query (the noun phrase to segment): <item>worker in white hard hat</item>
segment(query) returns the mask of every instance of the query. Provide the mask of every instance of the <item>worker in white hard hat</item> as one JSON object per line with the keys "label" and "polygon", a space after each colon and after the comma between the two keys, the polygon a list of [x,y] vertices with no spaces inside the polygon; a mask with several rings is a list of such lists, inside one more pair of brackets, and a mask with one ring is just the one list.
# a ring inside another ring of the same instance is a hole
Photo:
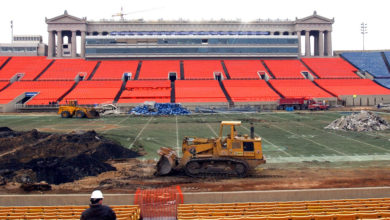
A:
{"label": "worker in white hard hat", "polygon": [[103,198],[103,194],[100,190],[96,190],[92,192],[90,199],[90,208],[86,209],[82,214],[80,218],[80,219],[85,220],[114,220],[116,219],[116,215],[114,211],[108,206],[102,204]]}

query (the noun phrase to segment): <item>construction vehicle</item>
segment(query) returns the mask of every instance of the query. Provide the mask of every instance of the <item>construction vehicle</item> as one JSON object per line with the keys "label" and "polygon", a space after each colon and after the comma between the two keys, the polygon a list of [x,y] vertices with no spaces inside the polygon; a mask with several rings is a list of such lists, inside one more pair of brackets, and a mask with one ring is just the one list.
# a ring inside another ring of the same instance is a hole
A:
{"label": "construction vehicle", "polygon": [[329,105],[327,103],[323,102],[318,102],[312,99],[302,98],[282,98],[279,100],[279,104],[277,108],[279,110],[285,110],[288,108],[292,108],[295,110],[327,110],[329,109]]}
{"label": "construction vehicle", "polygon": [[[236,127],[241,125],[241,121],[222,121],[220,125],[219,137],[213,138],[184,137],[182,144],[182,157],[179,159],[177,152],[169,148],[165,147],[160,148],[158,152],[161,157],[157,164],[157,175],[166,175],[174,171],[184,170],[186,174],[193,177],[221,176],[232,176],[245,177],[249,171],[254,170],[257,166],[266,162],[262,152],[261,137],[254,137],[254,129],[251,123],[251,135],[236,135]],[[228,133],[227,137],[223,136],[224,132]],[[229,128],[228,132],[226,128]]]}
{"label": "construction vehicle", "polygon": [[99,117],[99,113],[95,108],[89,107],[85,107],[79,106],[77,100],[70,100],[72,101],[67,101],[65,105],[61,105],[58,110],[58,114],[60,114],[62,118],[71,118],[74,116],[77,118],[97,118]]}

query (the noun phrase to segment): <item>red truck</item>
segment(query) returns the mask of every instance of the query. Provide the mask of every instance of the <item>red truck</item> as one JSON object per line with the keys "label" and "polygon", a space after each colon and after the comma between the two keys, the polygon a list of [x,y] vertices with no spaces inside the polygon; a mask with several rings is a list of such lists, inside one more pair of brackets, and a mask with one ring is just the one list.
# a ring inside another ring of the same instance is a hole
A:
{"label": "red truck", "polygon": [[316,102],[316,101],[312,99],[300,98],[282,98],[279,100],[279,104],[277,108],[279,110],[285,110],[289,108],[293,108],[295,110],[327,110],[329,109],[329,105],[327,103],[323,102]]}

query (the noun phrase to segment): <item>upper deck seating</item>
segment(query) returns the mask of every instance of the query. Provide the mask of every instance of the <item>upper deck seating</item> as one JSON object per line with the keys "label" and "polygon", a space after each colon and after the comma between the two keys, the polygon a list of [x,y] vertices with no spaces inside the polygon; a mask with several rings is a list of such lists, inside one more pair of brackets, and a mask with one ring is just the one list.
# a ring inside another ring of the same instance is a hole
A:
{"label": "upper deck seating", "polygon": [[16,81],[11,85],[0,93],[0,104],[6,104],[13,100],[17,97],[27,92],[30,93],[36,93],[38,94],[26,103],[28,105],[47,105],[51,102],[55,102],[64,94],[69,90],[74,83],[73,81]]}
{"label": "upper deck seating", "polygon": [[21,79],[22,80],[32,80],[40,74],[48,65],[51,61],[42,56],[37,56],[39,57],[13,57],[0,71],[0,80],[10,80],[15,74],[20,73],[24,75]]}
{"label": "upper deck seating", "polygon": [[88,61],[80,59],[57,59],[53,64],[44,74],[42,74],[38,80],[74,80],[76,76],[80,73],[84,74],[84,78],[88,78],[89,75],[93,70],[97,63],[97,61]]}
{"label": "upper deck seating", "polygon": [[62,104],[68,100],[78,100],[78,104],[95,104],[112,103],[115,97],[121,88],[122,82],[121,80],[109,80],[95,81],[89,80],[91,81],[80,81],[76,87],[67,95],[66,95],[62,101]]}
{"label": "upper deck seating", "polygon": [[154,101],[164,103],[170,102],[171,92],[171,85],[169,80],[138,80],[134,81],[130,80],[131,81],[127,81],[126,88],[122,93],[117,103],[142,103],[146,101]]}
{"label": "upper deck seating", "polygon": [[148,61],[143,61],[138,79],[142,80],[143,79],[169,79],[169,73],[172,72],[176,72],[176,77],[180,79],[180,61],[178,60],[146,60]]}
{"label": "upper deck seating", "polygon": [[320,85],[320,86],[338,96],[345,95],[390,95],[390,90],[383,87],[368,79],[318,79],[314,81]]}
{"label": "upper deck seating", "polygon": [[225,60],[224,62],[229,74],[231,79],[260,79],[258,72],[267,72],[265,68],[262,63],[258,60]]}
{"label": "upper deck seating", "polygon": [[342,56],[354,65],[361,70],[369,72],[369,73],[375,77],[390,77],[390,74],[382,57],[380,52],[344,52],[346,53],[342,53]]}
{"label": "upper deck seating", "polygon": [[302,61],[307,65],[321,78],[360,78],[354,73],[358,70],[357,69],[347,62],[341,58],[337,57],[339,58],[302,58]]}
{"label": "upper deck seating", "polygon": [[214,79],[214,72],[220,72],[225,80],[226,78],[220,60],[185,60],[183,61],[184,69],[184,73],[185,79]]}
{"label": "upper deck seating", "polygon": [[272,90],[267,84],[264,80],[223,80],[224,85],[233,102],[264,102],[275,101],[279,99],[279,95]]}
{"label": "upper deck seating", "polygon": [[300,73],[305,72],[309,72],[309,70],[298,60],[264,60],[265,63],[276,79],[284,79],[288,78],[293,79],[302,79],[305,77]]}
{"label": "upper deck seating", "polygon": [[132,73],[132,78],[135,76],[137,68],[139,61],[136,61],[130,60],[128,61],[101,61],[99,68],[97,70],[92,78],[92,80],[98,80],[102,79],[111,80],[118,80],[122,79],[123,74],[126,73]]}
{"label": "upper deck seating", "polygon": [[303,80],[271,80],[269,81],[273,87],[277,90],[284,96],[288,98],[309,98],[307,99],[316,98],[323,98],[334,97],[328,93],[314,84],[309,80],[305,79]]}
{"label": "upper deck seating", "polygon": [[178,80],[175,82],[176,96],[176,103],[188,103],[192,102],[196,103],[203,102],[228,102],[217,80]]}

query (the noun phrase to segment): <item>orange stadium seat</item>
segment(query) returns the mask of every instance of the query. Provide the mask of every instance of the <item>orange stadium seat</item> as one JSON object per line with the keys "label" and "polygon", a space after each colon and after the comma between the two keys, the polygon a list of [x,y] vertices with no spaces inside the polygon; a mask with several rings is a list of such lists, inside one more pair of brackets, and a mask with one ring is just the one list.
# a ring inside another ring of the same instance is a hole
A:
{"label": "orange stadium seat", "polygon": [[183,61],[184,69],[184,75],[185,79],[214,79],[214,72],[218,72],[222,73],[224,79],[226,79],[220,60],[185,60]]}
{"label": "orange stadium seat", "polygon": [[257,72],[267,72],[264,66],[261,62],[260,60],[225,60],[224,62],[229,74],[232,80],[233,79],[259,79],[260,77]]}
{"label": "orange stadium seat", "polygon": [[[24,75],[21,79],[22,80],[32,80],[36,78],[49,64],[52,60],[48,60],[46,57],[40,56],[36,57],[12,57],[10,61],[0,70],[0,80],[10,80],[15,74],[20,73]],[[1,64],[1,59],[0,62]]]}
{"label": "orange stadium seat", "polygon": [[74,83],[73,81],[18,81],[13,83],[7,88],[0,93],[0,104],[6,104],[13,100],[17,97],[27,92],[34,92],[39,93],[26,103],[28,105],[47,105],[51,102],[56,101],[67,91],[69,90]]}
{"label": "orange stadium seat", "polygon": [[142,64],[138,79],[142,80],[143,79],[165,79],[163,80],[169,79],[169,72],[176,72],[176,77],[180,79],[180,61],[178,60],[146,60],[148,61],[143,61]]}
{"label": "orange stadium seat", "polygon": [[327,90],[338,96],[345,95],[390,95],[390,90],[383,87],[368,79],[316,79],[315,82],[322,87]]}
{"label": "orange stadium seat", "polygon": [[0,67],[3,66],[3,65],[9,58],[10,57],[4,56],[0,56]]}
{"label": "orange stadium seat", "polygon": [[127,81],[126,88],[122,93],[117,103],[142,103],[146,101],[154,101],[164,103],[170,102],[171,90],[170,80],[138,80],[134,81],[130,80],[131,81]]}
{"label": "orange stadium seat", "polygon": [[217,80],[178,80],[175,82],[176,94],[176,103],[187,103],[191,102],[195,103],[204,102],[204,103],[211,102],[228,102]]}
{"label": "orange stadium seat", "polygon": [[298,60],[264,60],[264,62],[267,66],[276,79],[284,79],[288,78],[293,79],[302,79],[305,77],[300,73],[303,72],[309,72],[309,70]]}
{"label": "orange stadium seat", "polygon": [[125,72],[131,72],[133,77],[135,76],[137,68],[139,61],[136,61],[130,60],[128,61],[101,61],[101,62],[92,79],[93,80],[109,79],[110,80],[120,80]]}
{"label": "orange stadium seat", "polygon": [[46,72],[39,77],[39,80],[74,80],[76,76],[80,73],[84,73],[84,78],[88,78],[89,74],[91,74],[97,63],[97,61],[88,61],[81,59],[57,59],[46,71]]}
{"label": "orange stadium seat", "polygon": [[290,98],[300,98],[302,97],[310,99],[311,98],[326,98],[333,97],[333,96],[317,86],[309,80],[305,79],[297,80],[292,79],[288,80],[269,80],[272,86],[284,96]]}
{"label": "orange stadium seat", "polygon": [[66,95],[62,101],[63,104],[68,100],[78,100],[78,104],[93,104],[112,103],[115,97],[121,88],[122,82],[121,80],[93,80],[89,81],[80,81],[76,87],[67,95]]}
{"label": "orange stadium seat", "polygon": [[275,101],[279,99],[279,95],[270,88],[264,80],[222,80],[225,87],[233,102],[258,102]]}
{"label": "orange stadium seat", "polygon": [[338,58],[302,58],[302,61],[307,65],[321,78],[358,78],[360,77],[354,73],[358,70],[346,61],[341,58],[336,57]]}

